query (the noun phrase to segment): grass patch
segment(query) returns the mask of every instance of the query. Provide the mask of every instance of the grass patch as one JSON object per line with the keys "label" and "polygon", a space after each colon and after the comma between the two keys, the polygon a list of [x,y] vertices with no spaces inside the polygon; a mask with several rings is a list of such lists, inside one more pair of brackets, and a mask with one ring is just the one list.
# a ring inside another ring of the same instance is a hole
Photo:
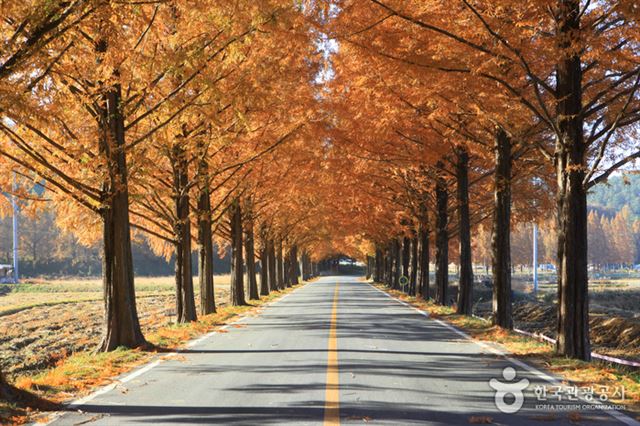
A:
{"label": "grass patch", "polygon": [[56,367],[33,376],[20,376],[15,383],[16,388],[32,392],[53,402],[62,402],[85,390],[107,383],[111,378],[129,370],[148,358],[148,353],[139,349],[119,348],[111,352],[98,353],[90,352],[82,352],[76,353],[60,361]]}
{"label": "grass patch", "polygon": [[453,308],[439,305],[393,290],[382,284],[374,283],[374,285],[395,297],[429,313],[431,317],[443,320],[461,329],[475,339],[500,345],[516,358],[523,358],[528,362],[580,387],[595,386],[593,387],[607,386],[611,389],[622,386],[625,390],[625,400],[620,400],[611,399],[610,402],[622,405],[636,414],[640,413],[640,372],[598,362],[585,362],[566,358],[555,354],[554,347],[547,343],[493,326],[489,322],[476,318],[456,314]]}

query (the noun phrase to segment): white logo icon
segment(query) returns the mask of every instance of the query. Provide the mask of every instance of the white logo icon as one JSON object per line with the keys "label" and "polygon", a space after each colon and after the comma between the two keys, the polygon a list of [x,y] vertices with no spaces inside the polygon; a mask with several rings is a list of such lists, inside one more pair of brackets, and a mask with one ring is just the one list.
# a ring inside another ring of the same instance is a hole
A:
{"label": "white logo icon", "polygon": [[[513,382],[516,377],[516,372],[514,368],[510,367],[507,367],[503,370],[502,375],[506,382],[493,378],[489,382],[490,386],[496,391],[495,396],[495,405],[502,413],[511,414],[518,412],[524,404],[524,399],[523,390],[529,386],[529,380],[524,378],[517,382]],[[505,399],[509,395],[513,395],[514,401],[509,403]]]}

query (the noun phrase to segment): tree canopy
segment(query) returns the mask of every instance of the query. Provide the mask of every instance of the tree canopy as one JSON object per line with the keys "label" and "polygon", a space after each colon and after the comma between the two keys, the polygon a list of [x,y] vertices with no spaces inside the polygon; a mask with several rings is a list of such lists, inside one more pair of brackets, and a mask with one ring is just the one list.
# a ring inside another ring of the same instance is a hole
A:
{"label": "tree canopy", "polygon": [[[619,170],[632,167],[640,152],[637,142],[640,113],[639,6],[633,1],[493,1],[473,0],[404,2],[396,0],[286,1],[184,1],[34,0],[1,3],[3,44],[0,59],[0,156],[7,172],[2,177],[3,190],[25,199],[35,212],[44,201],[54,204],[59,224],[87,243],[102,241],[106,322],[103,349],[144,344],[135,309],[131,236],[145,235],[155,253],[175,258],[178,320],[193,321],[197,316],[191,272],[192,242],[200,252],[201,314],[216,310],[213,298],[212,241],[232,254],[232,303],[279,289],[297,279],[299,262],[304,276],[315,262],[343,253],[367,262],[377,279],[397,287],[403,275],[409,280],[409,291],[445,304],[455,303],[460,314],[471,314],[474,260],[491,254],[495,324],[511,328],[510,311],[511,230],[515,225],[556,218],[559,304],[558,350],[569,356],[588,360],[587,231],[587,192]],[[453,260],[460,265],[458,300],[448,298],[448,263]],[[242,268],[253,272],[261,264],[261,289],[250,272],[246,290]],[[436,286],[430,290],[429,264],[436,263]],[[44,196],[29,191],[35,184],[45,186]],[[622,230],[625,218],[607,224]],[[488,248],[478,248],[481,233]]]}

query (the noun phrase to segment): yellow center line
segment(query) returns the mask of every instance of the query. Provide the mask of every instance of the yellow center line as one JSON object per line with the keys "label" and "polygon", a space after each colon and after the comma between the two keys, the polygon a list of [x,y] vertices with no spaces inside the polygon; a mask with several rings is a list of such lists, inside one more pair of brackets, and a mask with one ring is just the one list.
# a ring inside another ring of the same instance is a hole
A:
{"label": "yellow center line", "polygon": [[333,298],[333,302],[328,343],[328,355],[327,366],[326,389],[324,412],[324,425],[340,425],[339,408],[339,376],[338,363],[337,340],[337,318],[338,294],[339,284],[336,282]]}

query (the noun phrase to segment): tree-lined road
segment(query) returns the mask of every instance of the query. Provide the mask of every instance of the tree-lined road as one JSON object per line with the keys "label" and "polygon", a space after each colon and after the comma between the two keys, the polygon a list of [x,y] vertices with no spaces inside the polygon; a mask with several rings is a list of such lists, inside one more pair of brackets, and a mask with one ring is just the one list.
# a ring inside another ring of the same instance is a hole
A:
{"label": "tree-lined road", "polygon": [[[452,330],[389,297],[373,287],[352,277],[325,277],[300,289],[229,328],[226,333],[216,334],[189,348],[176,358],[162,362],[154,368],[79,406],[74,407],[54,423],[58,425],[91,424],[111,425],[124,424],[335,424],[364,423],[397,425],[404,424],[465,424],[490,420],[498,424],[570,424],[567,412],[536,411],[535,385],[550,385]],[[502,371],[507,366],[515,367],[518,374],[516,381],[527,377],[530,381],[523,409],[513,415],[500,413],[494,402],[494,392],[489,383],[492,378],[503,380]],[[598,424],[623,424],[607,414],[581,411],[580,420]]]}

